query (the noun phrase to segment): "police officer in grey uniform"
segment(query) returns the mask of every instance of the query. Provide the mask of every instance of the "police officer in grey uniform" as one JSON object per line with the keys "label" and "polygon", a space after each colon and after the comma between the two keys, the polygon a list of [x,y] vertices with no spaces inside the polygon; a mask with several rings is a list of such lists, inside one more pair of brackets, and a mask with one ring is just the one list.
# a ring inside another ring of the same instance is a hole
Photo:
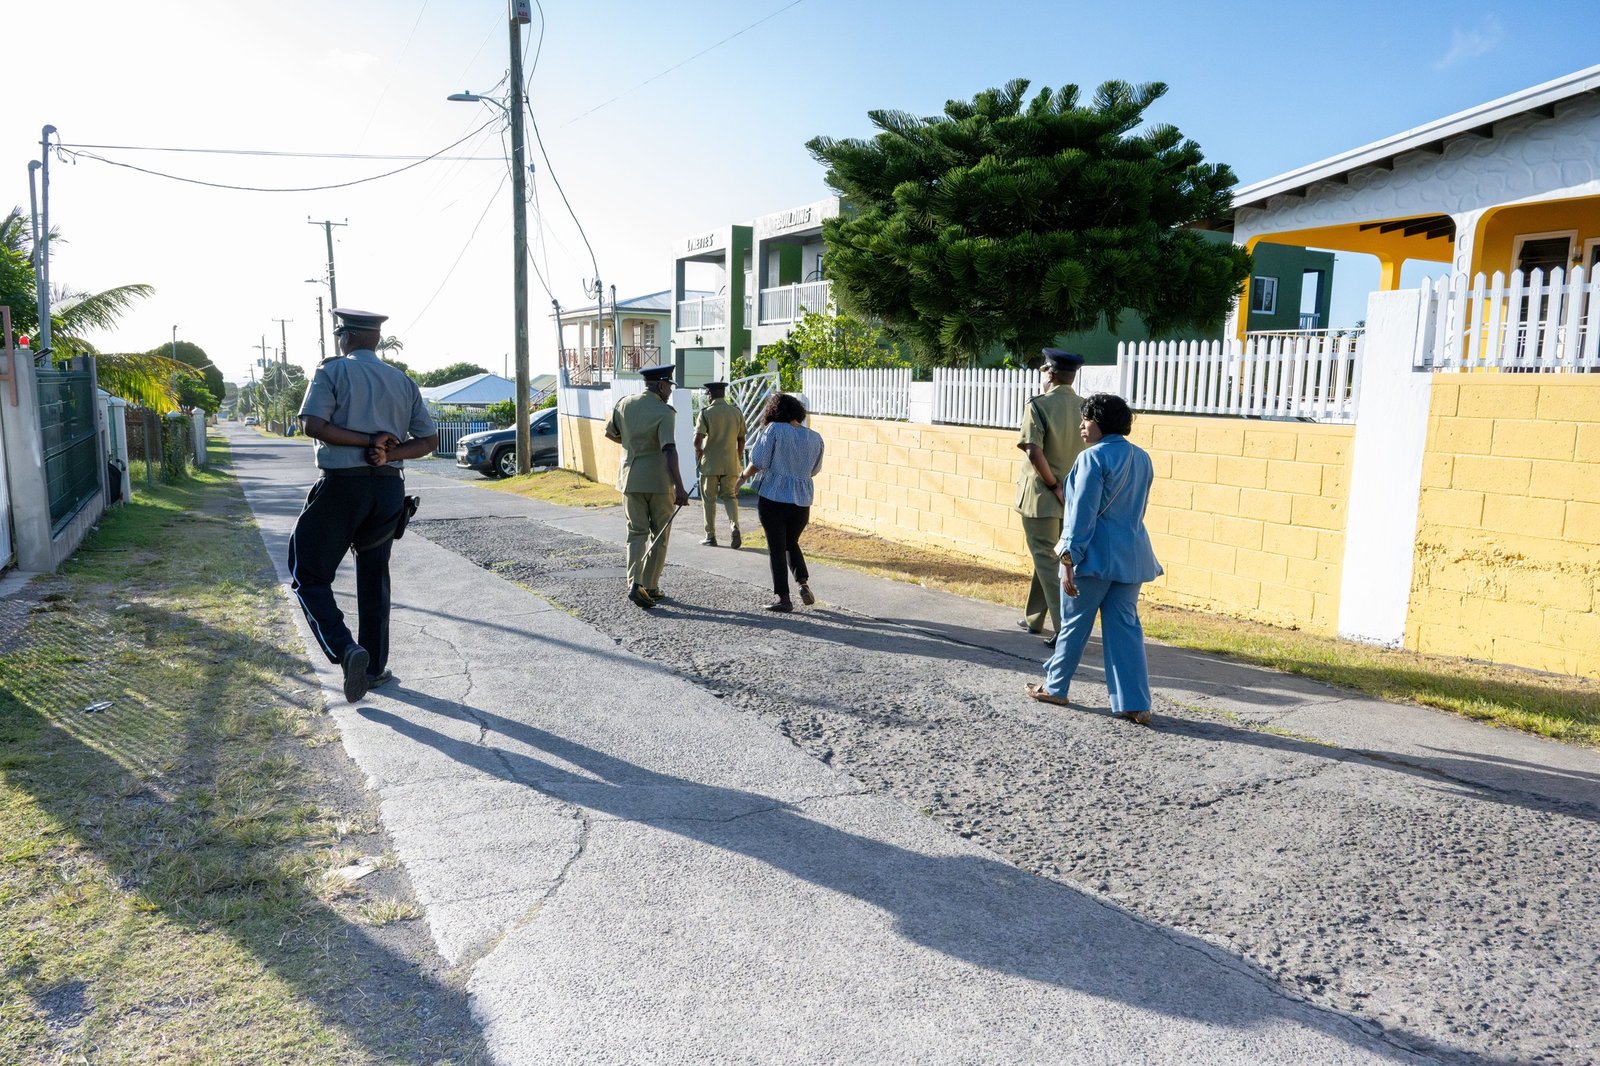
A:
{"label": "police officer in grey uniform", "polygon": [[[351,703],[361,699],[369,689],[393,679],[387,668],[390,600],[389,562],[391,543],[405,508],[403,460],[432,454],[438,442],[437,430],[415,383],[402,370],[380,361],[375,352],[386,316],[348,309],[334,309],[336,343],[343,357],[330,358],[317,369],[298,414],[305,433],[316,441],[315,457],[321,476],[310,491],[289,543],[288,560],[292,588],[325,655],[342,668],[344,694]],[[359,639],[353,638],[330,588],[342,559],[355,548]]]}

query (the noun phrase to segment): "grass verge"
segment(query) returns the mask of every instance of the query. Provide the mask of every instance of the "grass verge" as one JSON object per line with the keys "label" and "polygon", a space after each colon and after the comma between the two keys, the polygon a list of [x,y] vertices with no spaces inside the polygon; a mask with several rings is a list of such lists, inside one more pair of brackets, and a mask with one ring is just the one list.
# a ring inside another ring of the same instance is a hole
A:
{"label": "grass verge", "polygon": [[622,505],[622,494],[610,486],[595,482],[574,471],[560,468],[552,468],[542,472],[477,483],[482,487],[569,507],[597,507]]}
{"label": "grass verge", "polygon": [[[1211,653],[1346,687],[1386,700],[1416,703],[1554,739],[1600,747],[1600,682],[1452,658],[1381,648],[1254,622],[1146,603],[1140,606],[1147,636],[1166,644]],[[1030,576],[979,559],[914,547],[814,522],[807,527],[803,546],[808,558],[1018,608],[1026,601]],[[744,533],[744,546],[766,548],[765,538],[759,527]]]}
{"label": "grass verge", "polygon": [[145,491],[109,516],[61,572],[0,603],[0,1062],[356,1063],[477,1061],[483,1056],[454,975],[438,971],[403,874],[391,864],[354,885],[333,885],[328,871],[386,849],[371,802],[333,733],[248,508],[227,467],[225,445],[213,437],[211,470]]}

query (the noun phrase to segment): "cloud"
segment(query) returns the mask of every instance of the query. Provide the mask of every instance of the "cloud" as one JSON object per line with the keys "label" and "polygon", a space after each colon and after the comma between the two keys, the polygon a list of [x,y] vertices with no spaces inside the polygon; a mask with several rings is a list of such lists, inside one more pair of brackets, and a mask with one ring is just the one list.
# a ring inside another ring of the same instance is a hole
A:
{"label": "cloud", "polygon": [[379,61],[378,57],[366,52],[357,51],[353,52],[337,49],[331,49],[326,53],[321,62],[323,68],[351,73],[360,73]]}
{"label": "cloud", "polygon": [[1485,16],[1477,29],[1467,30],[1457,27],[1453,30],[1451,44],[1446,54],[1433,64],[1435,70],[1442,70],[1458,63],[1474,59],[1495,50],[1501,43],[1504,37],[1504,29],[1498,18],[1491,14]]}

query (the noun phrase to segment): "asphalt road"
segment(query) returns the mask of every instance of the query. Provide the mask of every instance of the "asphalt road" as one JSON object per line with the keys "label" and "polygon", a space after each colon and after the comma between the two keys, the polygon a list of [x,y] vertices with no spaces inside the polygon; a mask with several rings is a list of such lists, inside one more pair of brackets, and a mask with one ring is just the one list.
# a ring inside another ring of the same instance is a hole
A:
{"label": "asphalt road", "polygon": [[537,522],[485,519],[418,522],[419,535],[535,592],[634,652],[711,691],[875,792],[891,795],[1040,876],[1099,895],[1144,918],[1224,947],[1266,972],[1286,994],[1374,1023],[1397,1045],[1452,1061],[1577,1063],[1600,1058],[1600,908],[1595,907],[1600,860],[1600,809],[1559,800],[1562,772],[1522,766],[1529,790],[1490,788],[1452,774],[1448,751],[1425,767],[1255,726],[1236,715],[1186,708],[1158,695],[1156,728],[1141,729],[1110,719],[1087,685],[1085,711],[1030,702],[1020,690],[1038,671],[1028,657],[916,630],[827,605],[827,574],[812,580],[824,603],[786,618],[759,611],[768,596],[747,581],[688,566],[669,566],[663,581],[672,601],[647,614],[622,598],[620,546]]}

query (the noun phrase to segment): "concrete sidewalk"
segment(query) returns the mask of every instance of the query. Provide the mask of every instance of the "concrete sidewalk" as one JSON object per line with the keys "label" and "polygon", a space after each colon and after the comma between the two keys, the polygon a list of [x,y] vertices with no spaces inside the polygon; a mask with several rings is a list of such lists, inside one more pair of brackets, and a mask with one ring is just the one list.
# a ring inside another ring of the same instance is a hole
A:
{"label": "concrete sidewalk", "polygon": [[[818,761],[695,681],[669,671],[534,595],[420,536],[408,536],[394,552],[394,669],[401,679],[353,707],[343,704],[336,673],[306,641],[349,751],[381,795],[383,814],[446,959],[474,965],[469,990],[499,1062],[1286,1062],[1429,1061],[1367,1022],[1291,999],[1255,967],[1208,943],[1016,867]],[[1152,656],[1159,693],[1375,753],[1464,788],[1518,791],[1568,805],[1600,802],[1600,768],[1592,754],[1410,708],[1393,708],[1291,678],[1166,649]],[[1011,611],[844,571],[826,570],[826,599],[879,623],[1016,658],[1019,686],[1045,650],[1012,626]],[[281,576],[287,537],[312,476],[308,447],[230,427],[235,466]],[[426,499],[419,519],[496,516],[536,521],[614,544],[622,538],[617,513],[568,511],[420,474],[411,477]],[[693,511],[681,517],[670,561],[766,585],[765,555],[699,547]]]}

